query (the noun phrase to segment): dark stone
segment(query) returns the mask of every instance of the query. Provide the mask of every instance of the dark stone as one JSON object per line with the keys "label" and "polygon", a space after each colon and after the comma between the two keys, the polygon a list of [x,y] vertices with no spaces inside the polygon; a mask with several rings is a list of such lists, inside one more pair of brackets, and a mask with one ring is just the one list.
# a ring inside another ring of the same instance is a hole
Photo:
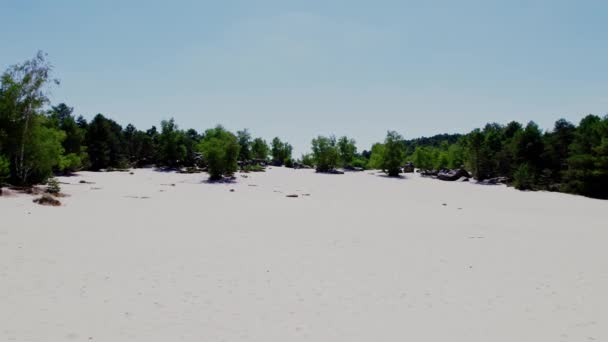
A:
{"label": "dark stone", "polygon": [[415,168],[413,163],[412,162],[408,162],[404,165],[403,169],[403,173],[413,173]]}
{"label": "dark stone", "polygon": [[480,181],[479,180],[479,184],[489,185],[506,184],[507,184],[509,180],[508,179],[507,177],[494,177],[496,178],[491,178]]}
{"label": "dark stone", "polygon": [[455,169],[453,170],[442,170],[437,173],[437,178],[441,180],[448,181],[454,181],[464,177],[466,178],[470,177],[469,173],[466,170],[462,169]]}
{"label": "dark stone", "polygon": [[433,177],[437,176],[438,172],[437,170],[419,170],[420,175],[422,176],[429,177]]}

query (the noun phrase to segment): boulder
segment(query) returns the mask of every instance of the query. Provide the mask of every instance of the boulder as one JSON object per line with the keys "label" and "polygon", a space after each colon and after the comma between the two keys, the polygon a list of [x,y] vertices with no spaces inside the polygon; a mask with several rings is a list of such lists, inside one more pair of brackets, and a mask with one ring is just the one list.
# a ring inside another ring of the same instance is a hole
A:
{"label": "boulder", "polygon": [[480,184],[488,185],[507,184],[509,180],[507,177],[494,177],[496,178],[491,178],[483,180],[478,182]]}
{"label": "boulder", "polygon": [[415,168],[413,163],[412,162],[408,162],[404,165],[403,169],[403,173],[413,173]]}
{"label": "boulder", "polygon": [[447,170],[441,170],[441,171],[437,173],[437,178],[441,180],[448,181],[455,181],[460,179],[461,178],[468,178],[470,177],[469,173],[465,170],[460,168],[461,169]]}
{"label": "boulder", "polygon": [[438,171],[434,170],[419,170],[420,175],[422,176],[429,177],[433,177],[438,175]]}

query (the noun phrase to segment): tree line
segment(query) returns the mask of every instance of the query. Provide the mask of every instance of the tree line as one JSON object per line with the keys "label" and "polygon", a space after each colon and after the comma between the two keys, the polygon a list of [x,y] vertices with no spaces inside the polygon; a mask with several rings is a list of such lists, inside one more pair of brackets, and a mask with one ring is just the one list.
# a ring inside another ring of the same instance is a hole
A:
{"label": "tree line", "polygon": [[73,108],[65,104],[51,105],[47,93],[48,86],[55,81],[51,77],[52,68],[41,51],[31,60],[9,67],[2,75],[0,89],[0,183],[26,186],[44,182],[54,174],[86,170],[119,169],[152,165],[169,168],[205,168],[213,181],[232,176],[237,170],[256,171],[268,164],[291,167],[313,167],[320,172],[331,172],[338,168],[347,170],[380,169],[390,176],[398,176],[405,162],[411,161],[419,169],[466,168],[478,181],[502,176],[519,189],[560,191],[608,199],[608,116],[587,115],[577,126],[561,118],[550,131],[543,132],[533,121],[524,126],[515,121],[504,125],[492,123],[466,134],[446,134],[407,140],[397,132],[389,131],[383,141],[372,145],[370,149],[358,152],[355,140],[349,137],[319,136],[311,140],[311,152],[294,160],[291,145],[277,137],[269,143],[260,137],[253,138],[247,129],[233,133],[219,125],[201,132],[194,129],[180,129],[173,119],[162,121],[159,128],[140,130],[130,123],[125,127],[99,113],[89,122],[81,116],[75,116]]}

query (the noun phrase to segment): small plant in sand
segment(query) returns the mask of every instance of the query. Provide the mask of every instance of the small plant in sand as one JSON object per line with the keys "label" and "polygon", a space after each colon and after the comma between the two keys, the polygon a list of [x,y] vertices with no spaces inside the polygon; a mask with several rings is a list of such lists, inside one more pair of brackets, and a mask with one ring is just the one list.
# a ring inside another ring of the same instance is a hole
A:
{"label": "small plant in sand", "polygon": [[50,194],[55,196],[59,195],[59,194],[61,190],[59,183],[55,178],[50,178],[47,183],[47,187],[46,192]]}
{"label": "small plant in sand", "polygon": [[41,197],[33,200],[33,202],[41,205],[52,206],[60,206],[61,202],[49,194],[45,194]]}
{"label": "small plant in sand", "polygon": [[262,166],[257,164],[252,164],[248,165],[245,165],[241,167],[241,171],[246,172],[264,172],[265,170],[266,169]]}

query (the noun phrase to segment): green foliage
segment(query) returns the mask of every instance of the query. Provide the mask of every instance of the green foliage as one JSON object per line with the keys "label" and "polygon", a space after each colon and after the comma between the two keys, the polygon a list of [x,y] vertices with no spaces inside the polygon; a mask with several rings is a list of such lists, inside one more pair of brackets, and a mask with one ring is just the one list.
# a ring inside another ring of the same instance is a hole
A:
{"label": "green foliage", "polygon": [[263,172],[265,171],[265,167],[262,166],[257,164],[248,164],[250,165],[245,165],[241,167],[241,170],[244,172]]}
{"label": "green foliage", "polygon": [[58,166],[59,170],[69,173],[77,171],[82,167],[82,160],[80,156],[74,153],[68,153],[70,154],[60,156],[60,158]]}
{"label": "green foliage", "polygon": [[367,165],[368,168],[373,169],[382,169],[383,165],[384,155],[385,151],[385,147],[384,144],[380,143],[374,143],[376,144],[372,145],[371,153],[369,161]]}
{"label": "green foliage", "polygon": [[187,156],[188,152],[185,142],[186,138],[185,133],[179,130],[173,118],[167,121],[163,120],[161,123],[161,132],[158,138],[159,157],[158,162],[162,165],[172,167],[176,167],[182,165]]}
{"label": "green foliage", "polygon": [[47,185],[46,192],[51,194],[55,195],[59,194],[61,190],[59,182],[54,178],[50,178],[47,183]]}
{"label": "green foliage", "polygon": [[353,167],[353,162],[357,154],[356,143],[354,139],[350,139],[344,135],[337,141],[337,145],[339,161],[342,167]]}
{"label": "green foliage", "polygon": [[252,143],[251,136],[247,129],[241,131],[237,131],[237,137],[240,148],[239,152],[238,161],[247,161],[252,159]]}
{"label": "green foliage", "polygon": [[453,169],[462,167],[464,165],[465,157],[463,144],[460,141],[449,146],[447,152],[448,168]]}
{"label": "green foliage", "polygon": [[339,158],[339,150],[334,136],[329,137],[319,136],[312,140],[312,152],[316,167],[317,172],[326,172],[335,169],[338,164]]}
{"label": "green foliage", "polygon": [[536,177],[535,173],[528,163],[524,163],[519,166],[515,172],[513,178],[513,184],[517,189],[522,190],[529,190],[533,189],[533,188],[536,183]]}
{"label": "green foliage", "polygon": [[303,154],[300,161],[301,164],[311,167],[314,167],[315,165],[315,160],[312,154]]}
{"label": "green foliage", "polygon": [[402,165],[404,161],[405,153],[405,148],[402,143],[403,137],[394,131],[389,131],[385,139],[384,146],[384,152],[382,158],[382,169],[388,176],[395,177],[399,175]]}
{"label": "green foliage", "polygon": [[368,160],[361,156],[358,156],[354,158],[351,164],[352,167],[364,169],[368,169]]}
{"label": "green foliage", "polygon": [[32,120],[32,124],[29,133],[26,137],[26,143],[24,147],[24,157],[22,161],[22,172],[19,181],[23,184],[29,185],[44,182],[48,177],[52,175],[53,168],[57,166],[64,151],[61,144],[65,136],[64,132],[51,127],[47,127],[44,122],[45,117],[37,117]]}
{"label": "green foliage", "polygon": [[466,143],[466,164],[476,179],[481,180],[488,178],[490,174],[490,160],[488,148],[485,144],[485,138],[483,133],[478,129],[476,129],[467,136]]}
{"label": "green foliage", "polygon": [[42,107],[49,102],[46,92],[46,86],[52,81],[50,77],[51,67],[45,60],[45,54],[39,52],[34,58],[23,63],[9,67],[7,71],[2,74],[0,82],[0,143],[1,151],[11,162],[11,178],[14,183],[25,185],[33,184],[45,180],[51,173],[53,167],[57,164],[63,149],[61,143],[65,138],[65,134],[54,127],[41,111]]}
{"label": "green foliage", "polygon": [[292,157],[292,146],[286,142],[282,142],[277,136],[272,140],[271,147],[272,161],[273,165],[278,166],[284,165],[286,161],[291,161]]}
{"label": "green foliage", "polygon": [[270,148],[269,147],[265,140],[261,138],[255,138],[252,143],[251,146],[251,153],[253,158],[256,159],[266,161],[268,158]]}
{"label": "green foliage", "polygon": [[110,167],[119,168],[123,168],[127,166],[127,160],[126,155],[127,153],[121,126],[114,121],[105,117],[101,114],[97,114],[88,126],[86,137],[88,148],[88,152],[91,164],[91,169],[96,170],[105,169]]}
{"label": "green foliage", "polygon": [[[0,77],[0,183],[7,181],[17,185],[29,185],[43,182],[58,170],[70,172],[82,169],[124,169],[130,163],[136,165],[158,164],[174,167],[207,165],[212,179],[233,175],[237,168],[237,158],[244,162],[253,159],[266,161],[271,153],[273,165],[292,165],[292,146],[278,138],[273,138],[271,147],[261,138],[252,139],[247,130],[239,131],[236,136],[219,126],[200,135],[193,129],[181,131],[173,119],[161,122],[161,133],[154,126],[146,131],[140,131],[130,124],[123,130],[118,123],[99,114],[89,123],[81,116],[74,118],[74,109],[62,103],[43,111],[48,102],[47,87],[53,81],[50,77],[51,68],[41,51],[32,59],[8,68]],[[588,115],[576,126],[563,119],[557,121],[551,131],[543,132],[532,121],[524,127],[515,121],[504,125],[490,123],[465,135],[445,134],[406,140],[394,132],[388,132],[384,143],[374,144],[370,151],[357,152],[354,140],[346,137],[318,137],[313,140],[313,154],[302,156],[302,164],[316,165],[319,170],[329,170],[338,166],[382,169],[391,176],[397,176],[406,156],[419,168],[428,169],[465,167],[479,180],[500,176],[513,180],[513,185],[521,189],[544,189],[565,191],[600,198],[608,198],[608,118]],[[243,167],[254,170],[258,167]]]}
{"label": "green foliage", "polygon": [[436,151],[431,147],[417,146],[414,151],[410,159],[418,169],[434,169],[437,164]]}
{"label": "green foliage", "polygon": [[0,155],[0,188],[1,188],[5,181],[9,178],[10,174],[10,163],[9,159],[4,156]]}
{"label": "green foliage", "polygon": [[198,147],[203,156],[211,181],[219,180],[223,177],[231,177],[238,169],[237,160],[240,146],[239,146],[237,137],[232,133],[226,130],[221,125],[205,131],[204,136]]}
{"label": "green foliage", "polygon": [[574,139],[569,148],[569,157],[567,160],[567,169],[565,173],[565,183],[563,186],[563,190],[588,196],[602,198],[608,198],[608,115],[602,119],[594,115],[589,115],[582,119],[574,135]]}

